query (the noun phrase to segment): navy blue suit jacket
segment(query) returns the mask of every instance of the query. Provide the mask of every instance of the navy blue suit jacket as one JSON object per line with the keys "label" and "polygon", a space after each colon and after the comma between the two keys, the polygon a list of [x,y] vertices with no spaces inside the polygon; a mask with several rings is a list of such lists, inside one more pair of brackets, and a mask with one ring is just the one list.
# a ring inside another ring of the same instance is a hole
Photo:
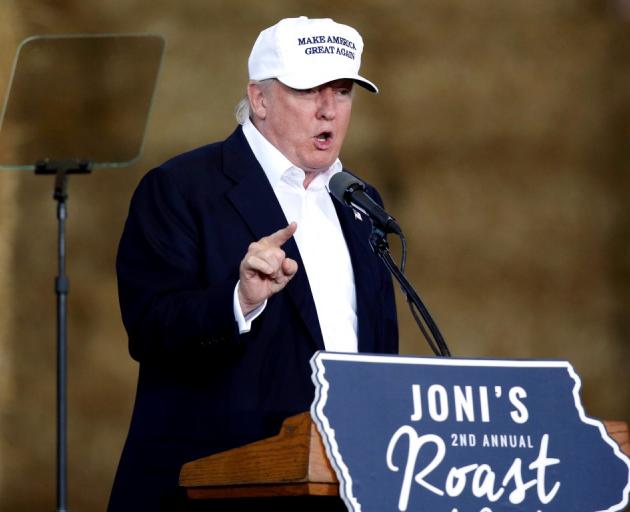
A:
{"label": "navy blue suit jacket", "polygon": [[[130,353],[140,364],[137,394],[130,429],[118,469],[110,502],[110,510],[169,510],[180,496],[177,473],[185,462],[276,434],[284,417],[308,410],[314,394],[309,361],[315,351],[325,349],[309,284],[296,243],[292,238],[283,247],[287,255],[298,262],[299,270],[283,291],[271,297],[262,315],[254,321],[251,332],[239,336],[232,309],[232,298],[240,264],[249,244],[287,225],[285,216],[264,173],[239,127],[227,140],[182,154],[146,174],[135,192],[119,248],[117,267],[122,318],[128,334]],[[398,335],[392,283],[386,270],[369,248],[370,221],[356,219],[351,210],[334,201],[354,267],[357,301],[359,351],[377,353],[397,353]]]}

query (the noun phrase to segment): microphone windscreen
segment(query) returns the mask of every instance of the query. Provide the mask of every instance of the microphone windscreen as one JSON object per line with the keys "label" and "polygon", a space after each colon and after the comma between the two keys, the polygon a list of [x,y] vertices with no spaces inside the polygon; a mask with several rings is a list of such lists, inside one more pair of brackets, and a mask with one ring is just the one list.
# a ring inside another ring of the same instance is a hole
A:
{"label": "microphone windscreen", "polygon": [[344,171],[342,171],[333,175],[329,181],[328,187],[331,194],[342,203],[348,203],[345,196],[347,191],[352,191],[358,189],[364,190],[365,186],[363,182],[351,174]]}

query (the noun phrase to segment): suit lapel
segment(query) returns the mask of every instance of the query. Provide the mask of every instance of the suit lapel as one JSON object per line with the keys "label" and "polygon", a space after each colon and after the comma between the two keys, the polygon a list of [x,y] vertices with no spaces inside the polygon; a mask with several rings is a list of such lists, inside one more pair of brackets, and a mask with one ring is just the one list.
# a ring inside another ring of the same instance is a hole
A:
{"label": "suit lapel", "polygon": [[[258,162],[255,158],[240,128],[225,141],[223,171],[235,181],[235,186],[228,192],[227,196],[251,232],[255,241],[286,226],[288,222],[268,180]],[[309,283],[296,242],[292,237],[283,247],[286,255],[298,262],[299,270],[281,293],[286,292],[296,307],[314,343],[316,349],[324,349],[323,339]]]}
{"label": "suit lapel", "polygon": [[371,221],[365,216],[356,216],[353,210],[343,205],[337,200],[332,198],[349,251],[354,273],[357,303],[358,333],[358,346],[359,352],[375,352],[376,343],[375,320],[380,313],[378,306],[378,292],[373,281],[380,275],[377,267],[378,261],[369,244],[369,239],[371,232]]}

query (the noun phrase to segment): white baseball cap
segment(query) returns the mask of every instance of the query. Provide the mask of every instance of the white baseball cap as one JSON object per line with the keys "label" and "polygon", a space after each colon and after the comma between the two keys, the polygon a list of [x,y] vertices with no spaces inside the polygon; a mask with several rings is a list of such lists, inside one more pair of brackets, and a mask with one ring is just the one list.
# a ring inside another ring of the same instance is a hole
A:
{"label": "white baseball cap", "polygon": [[363,47],[363,41],[359,33],[352,27],[334,22],[332,19],[311,19],[304,16],[297,18],[287,18],[280,21],[275,25],[262,31],[255,42],[248,60],[249,80],[261,80],[275,78],[293,89],[309,89],[337,79],[351,79],[371,92],[378,92],[376,85],[358,74],[360,66]]}

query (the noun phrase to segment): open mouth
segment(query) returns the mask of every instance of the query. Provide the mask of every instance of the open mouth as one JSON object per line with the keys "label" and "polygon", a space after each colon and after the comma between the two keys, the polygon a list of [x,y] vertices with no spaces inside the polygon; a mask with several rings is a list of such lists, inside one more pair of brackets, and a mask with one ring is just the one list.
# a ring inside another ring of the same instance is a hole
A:
{"label": "open mouth", "polygon": [[325,132],[322,132],[316,136],[317,141],[320,142],[324,143],[329,141],[332,137],[332,132],[328,131],[323,131]]}

